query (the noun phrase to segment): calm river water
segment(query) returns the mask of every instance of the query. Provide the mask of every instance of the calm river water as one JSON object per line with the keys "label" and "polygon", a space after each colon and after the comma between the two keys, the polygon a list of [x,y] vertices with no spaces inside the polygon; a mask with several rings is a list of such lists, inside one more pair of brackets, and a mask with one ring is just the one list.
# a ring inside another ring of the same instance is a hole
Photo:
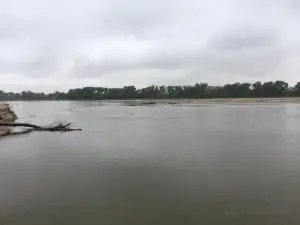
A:
{"label": "calm river water", "polygon": [[73,225],[81,224],[90,225],[96,224],[115,225],[136,225],[241,224],[269,225],[284,224],[300,224],[300,104],[207,104],[159,105],[152,107],[123,107],[117,102],[63,102],[12,102],[13,106],[22,121],[45,124],[55,121],[69,121],[78,127],[83,128],[83,132],[57,133],[33,133],[25,135],[0,139],[0,224],[21,225],[52,225],[56,224]]}

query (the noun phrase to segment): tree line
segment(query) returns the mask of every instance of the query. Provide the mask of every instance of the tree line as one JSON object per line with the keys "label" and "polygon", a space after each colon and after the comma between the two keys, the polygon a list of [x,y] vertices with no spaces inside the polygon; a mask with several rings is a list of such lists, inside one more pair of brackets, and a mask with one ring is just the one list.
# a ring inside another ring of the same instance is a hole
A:
{"label": "tree line", "polygon": [[4,100],[8,101],[15,100],[86,100],[119,99],[140,99],[179,98],[243,98],[286,97],[300,97],[300,81],[294,86],[290,87],[288,83],[283,81],[258,82],[253,83],[239,83],[227,84],[223,86],[211,86],[206,83],[197,83],[193,85],[158,86],[154,85],[138,89],[133,85],[120,88],[94,87],[87,87],[71,89],[66,93],[64,92],[57,92],[45,94],[46,93],[37,93],[30,91],[22,91],[21,93],[5,92],[0,90],[0,100]]}

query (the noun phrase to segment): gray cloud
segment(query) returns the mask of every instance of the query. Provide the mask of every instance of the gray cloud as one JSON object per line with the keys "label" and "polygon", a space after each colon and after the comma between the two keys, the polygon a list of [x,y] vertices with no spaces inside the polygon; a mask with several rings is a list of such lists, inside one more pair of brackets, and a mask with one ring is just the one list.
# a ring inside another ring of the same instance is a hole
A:
{"label": "gray cloud", "polygon": [[272,48],[277,46],[281,44],[279,38],[280,33],[263,30],[258,30],[246,28],[238,30],[232,30],[231,32],[227,30],[219,36],[216,35],[211,41],[211,47],[216,47],[219,51],[236,50],[244,50],[256,48]]}
{"label": "gray cloud", "polygon": [[160,1],[156,0],[112,0],[64,1],[52,0],[41,1],[29,0],[2,0],[0,6],[0,79],[5,79],[7,87],[17,84],[18,88],[28,85],[35,90],[47,81],[53,90],[57,84],[66,89],[72,86],[91,85],[126,85],[130,82],[138,86],[164,82],[169,83],[206,81],[215,84],[238,81],[267,80],[284,79],[294,84],[297,80],[297,74],[300,68],[300,29],[298,28],[300,3],[294,0],[280,0],[276,2],[269,0],[260,1],[256,0],[206,0],[202,1],[192,0],[181,1],[177,0]]}

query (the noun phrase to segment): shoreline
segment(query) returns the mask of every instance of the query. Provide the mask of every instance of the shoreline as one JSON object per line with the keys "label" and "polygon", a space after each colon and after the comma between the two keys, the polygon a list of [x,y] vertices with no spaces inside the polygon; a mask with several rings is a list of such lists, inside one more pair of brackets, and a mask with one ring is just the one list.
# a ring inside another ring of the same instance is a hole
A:
{"label": "shoreline", "polygon": [[280,98],[267,97],[263,98],[148,98],[142,99],[138,98],[132,99],[69,99],[47,100],[43,99],[37,100],[6,100],[6,102],[39,102],[58,101],[56,102],[63,101],[107,101],[118,102],[137,101],[141,101],[148,102],[146,101],[161,102],[202,102],[200,101],[207,102],[259,102],[292,102],[299,102],[300,104],[300,97],[282,97]]}
{"label": "shoreline", "polygon": [[283,102],[298,101],[300,102],[300,97],[288,97],[286,98],[211,98],[195,99],[191,98],[193,99],[184,98],[186,99],[163,99],[161,100],[168,101],[188,101],[192,102],[197,101],[205,101],[224,102],[272,102],[277,101],[275,102],[281,101]]}
{"label": "shoreline", "polygon": [[[10,105],[6,103],[1,103],[0,101],[0,122],[14,122],[17,118],[14,111],[11,109]],[[11,130],[11,128],[9,127],[4,126],[0,126],[0,137],[7,135]]]}

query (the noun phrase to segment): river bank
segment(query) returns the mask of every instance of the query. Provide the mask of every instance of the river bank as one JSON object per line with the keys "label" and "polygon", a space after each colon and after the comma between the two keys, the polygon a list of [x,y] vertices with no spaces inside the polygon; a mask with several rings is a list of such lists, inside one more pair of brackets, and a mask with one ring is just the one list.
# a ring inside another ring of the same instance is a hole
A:
{"label": "river bank", "polygon": [[[11,108],[9,104],[5,103],[0,103],[0,122],[14,122],[17,118],[16,114],[15,113]],[[0,126],[0,136],[6,135],[10,130],[10,128],[4,126]]]}
{"label": "river bank", "polygon": [[104,101],[120,102],[118,101],[127,102],[144,102],[163,103],[167,104],[174,103],[203,103],[254,103],[300,103],[300,98],[219,98],[211,99],[213,98],[208,99],[204,99],[184,98],[178,98],[176,99],[138,99],[118,100],[101,100]]}
{"label": "river bank", "polygon": [[94,101],[116,102],[121,102],[119,101],[126,102],[131,101],[148,102],[150,101],[155,102],[162,102],[160,103],[167,102],[267,102],[265,103],[272,102],[300,102],[300,97],[296,97],[274,98],[269,98],[265,97],[267,98],[131,98],[125,99],[119,98],[121,99],[75,99],[61,99],[53,100],[43,99],[37,100],[39,99],[33,100],[10,100],[7,102],[45,102],[58,101],[56,102],[64,101],[68,101],[72,102],[79,101],[77,102],[84,101],[89,101],[96,102]]}
{"label": "river bank", "polygon": [[225,98],[207,99],[175,99],[169,100],[171,99],[166,99],[163,101],[180,101],[199,102],[230,102],[237,102],[241,103],[246,102],[250,102],[255,103],[255,102],[259,103],[264,102],[262,103],[275,102],[290,103],[295,102],[299,102],[300,104],[300,98],[296,97],[297,98]]}

